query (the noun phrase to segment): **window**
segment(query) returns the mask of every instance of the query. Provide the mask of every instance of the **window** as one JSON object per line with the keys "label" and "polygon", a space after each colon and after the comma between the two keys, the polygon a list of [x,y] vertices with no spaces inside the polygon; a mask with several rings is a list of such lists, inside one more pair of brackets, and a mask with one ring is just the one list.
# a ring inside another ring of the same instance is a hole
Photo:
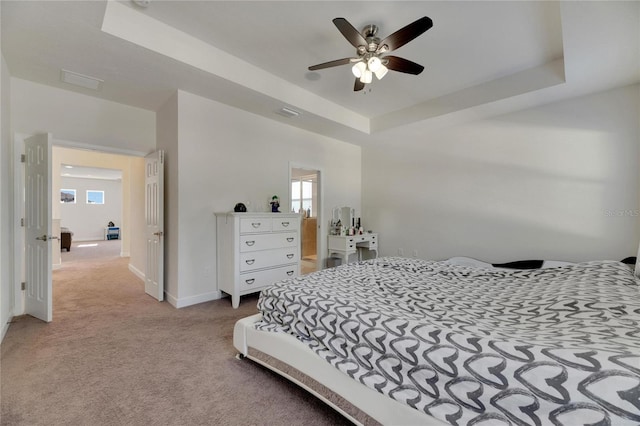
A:
{"label": "window", "polygon": [[300,212],[301,209],[306,211],[307,209],[311,210],[312,206],[313,189],[313,185],[312,181],[296,180],[292,180],[292,194],[291,207],[293,212]]}
{"label": "window", "polygon": [[60,202],[63,203],[76,203],[76,190],[74,189],[61,189],[61,198]]}
{"label": "window", "polygon": [[104,191],[91,190],[87,190],[86,194],[87,196],[87,204],[104,204]]}

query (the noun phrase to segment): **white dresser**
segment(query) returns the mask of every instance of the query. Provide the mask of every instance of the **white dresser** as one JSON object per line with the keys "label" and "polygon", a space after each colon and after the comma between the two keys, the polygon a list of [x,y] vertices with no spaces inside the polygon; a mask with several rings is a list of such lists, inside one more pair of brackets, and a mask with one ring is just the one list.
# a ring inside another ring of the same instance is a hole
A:
{"label": "white dresser", "polygon": [[278,213],[216,213],[217,233],[217,274],[218,288],[231,296],[234,309],[239,306],[240,296],[257,292],[277,281],[299,275],[300,249],[300,226],[301,218],[300,214]]}

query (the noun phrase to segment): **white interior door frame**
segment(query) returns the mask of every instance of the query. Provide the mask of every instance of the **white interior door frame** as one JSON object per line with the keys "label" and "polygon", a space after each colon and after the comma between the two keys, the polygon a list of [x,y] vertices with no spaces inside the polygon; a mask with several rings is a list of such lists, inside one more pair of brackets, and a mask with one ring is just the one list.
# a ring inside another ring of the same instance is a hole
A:
{"label": "white interior door frame", "polygon": [[317,270],[323,269],[323,261],[326,255],[325,243],[327,239],[326,236],[326,227],[322,218],[324,194],[324,187],[323,182],[324,176],[324,172],[322,168],[315,166],[293,162],[289,162],[288,181],[288,185],[289,202],[286,208],[290,209],[292,197],[292,184],[292,169],[299,169],[312,170],[317,172],[317,186],[318,184],[317,193],[318,198],[317,203],[317,224],[316,247],[317,258],[316,263]]}
{"label": "white interior door frame", "polygon": [[24,168],[20,158],[24,152],[24,135],[15,133],[13,136],[13,170],[14,208],[13,212],[14,230],[14,257],[13,286],[13,316],[22,315],[25,311],[25,307],[24,292],[21,288],[21,284],[24,280],[25,269],[24,258],[25,245],[24,230],[22,223],[24,216]]}

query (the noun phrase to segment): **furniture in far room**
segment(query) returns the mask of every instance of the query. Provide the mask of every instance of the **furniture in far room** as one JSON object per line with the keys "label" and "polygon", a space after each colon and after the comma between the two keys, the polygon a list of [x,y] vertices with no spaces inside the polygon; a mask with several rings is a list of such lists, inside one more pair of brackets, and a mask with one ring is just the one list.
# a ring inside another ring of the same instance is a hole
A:
{"label": "furniture in far room", "polygon": [[378,256],[378,233],[364,233],[351,236],[346,236],[328,235],[328,257],[337,256],[341,258],[343,264],[349,263],[350,256],[358,253],[358,260],[362,260],[363,251],[374,252],[375,258]]}
{"label": "furniture in far room", "polygon": [[280,213],[230,213],[216,213],[217,247],[217,275],[219,290],[231,296],[232,305],[234,309],[239,306],[240,296],[257,292],[282,279],[299,276],[300,266],[300,226],[301,218],[300,214]]}
{"label": "furniture in far room", "polygon": [[73,233],[69,229],[65,227],[61,227],[60,230],[60,240],[61,250],[66,249],[68,253],[69,252],[71,248],[72,238]]}
{"label": "furniture in far room", "polygon": [[[258,304],[259,313],[236,322],[233,342],[240,355],[269,368],[312,393],[356,424],[484,425],[545,424],[564,426],[583,424],[639,425],[640,408],[636,403],[640,379],[640,281],[627,263],[612,261],[595,261],[582,263],[517,261],[497,266],[467,258],[438,261],[393,257],[383,257],[360,262],[353,262],[305,276],[281,280],[262,291]],[[542,266],[530,269],[511,269],[515,266],[531,267],[534,263]]]}
{"label": "furniture in far room", "polygon": [[113,226],[109,226],[104,228],[104,239],[107,240],[116,240],[120,239],[120,228],[118,227]]}
{"label": "furniture in far room", "polygon": [[317,255],[317,233],[318,229],[317,224],[317,217],[303,217],[302,220],[301,239],[302,237],[302,251],[301,256],[302,258],[309,257]]}

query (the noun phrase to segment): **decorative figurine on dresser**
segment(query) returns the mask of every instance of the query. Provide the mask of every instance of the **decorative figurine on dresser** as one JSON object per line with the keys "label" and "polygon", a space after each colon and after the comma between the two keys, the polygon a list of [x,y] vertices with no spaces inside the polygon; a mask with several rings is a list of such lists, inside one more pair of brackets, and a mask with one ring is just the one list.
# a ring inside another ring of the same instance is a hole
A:
{"label": "decorative figurine on dresser", "polygon": [[277,195],[273,195],[275,196],[272,196],[270,203],[272,211],[273,213],[279,212],[280,202],[279,203],[279,198]]}
{"label": "decorative figurine on dresser", "polygon": [[277,281],[299,275],[300,265],[300,226],[301,218],[300,214],[282,213],[216,213],[217,245],[217,278],[219,290],[231,296],[233,308],[239,308],[240,296],[257,292]]}

